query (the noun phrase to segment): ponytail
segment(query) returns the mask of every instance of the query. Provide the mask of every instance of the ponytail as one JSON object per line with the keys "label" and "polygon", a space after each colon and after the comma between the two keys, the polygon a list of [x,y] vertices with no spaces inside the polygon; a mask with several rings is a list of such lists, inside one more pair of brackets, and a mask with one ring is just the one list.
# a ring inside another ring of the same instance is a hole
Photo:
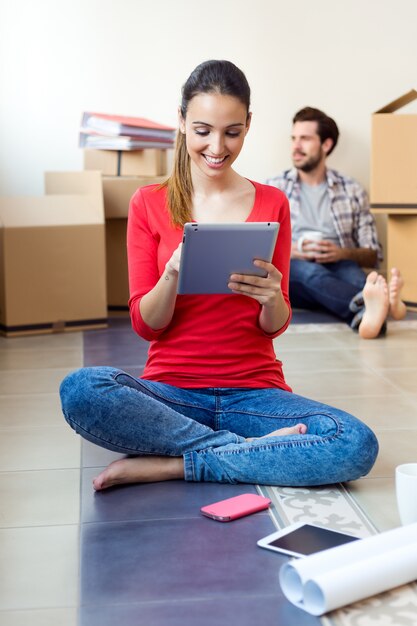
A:
{"label": "ponytail", "polygon": [[163,186],[167,186],[167,194],[168,210],[170,214],[172,222],[175,226],[183,227],[186,222],[192,221],[192,197],[193,189],[190,168],[190,158],[187,150],[185,134],[178,130],[176,141],[173,170],[170,177]]}

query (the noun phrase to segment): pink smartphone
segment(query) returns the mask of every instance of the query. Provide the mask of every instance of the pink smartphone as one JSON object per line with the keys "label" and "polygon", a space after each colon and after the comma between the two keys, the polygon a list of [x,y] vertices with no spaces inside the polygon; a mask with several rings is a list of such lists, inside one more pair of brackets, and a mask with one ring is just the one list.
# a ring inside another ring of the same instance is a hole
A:
{"label": "pink smartphone", "polygon": [[262,510],[267,509],[271,502],[269,498],[254,494],[241,494],[241,495],[233,497],[205,506],[200,509],[202,514],[215,520],[225,522],[231,521],[236,519]]}

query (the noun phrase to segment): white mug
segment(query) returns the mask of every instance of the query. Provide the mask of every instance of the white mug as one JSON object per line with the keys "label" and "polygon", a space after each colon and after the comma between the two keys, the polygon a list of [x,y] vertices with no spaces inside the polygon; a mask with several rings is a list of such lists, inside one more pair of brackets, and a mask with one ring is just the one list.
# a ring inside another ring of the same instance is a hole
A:
{"label": "white mug", "polygon": [[320,231],[305,231],[303,235],[299,237],[299,238],[297,242],[297,247],[299,252],[303,252],[303,245],[304,241],[308,240],[316,242],[324,240],[323,239],[323,233]]}
{"label": "white mug", "polygon": [[417,463],[407,463],[396,467],[395,476],[397,504],[402,525],[406,525],[417,521]]}

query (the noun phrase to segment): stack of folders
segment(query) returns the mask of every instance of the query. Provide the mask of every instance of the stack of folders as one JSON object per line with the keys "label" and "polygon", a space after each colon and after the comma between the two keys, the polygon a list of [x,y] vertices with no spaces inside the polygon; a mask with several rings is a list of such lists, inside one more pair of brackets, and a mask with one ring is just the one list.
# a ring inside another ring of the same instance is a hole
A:
{"label": "stack of folders", "polygon": [[100,113],[84,112],[82,118],[79,144],[81,148],[108,150],[141,150],[147,148],[169,149],[173,147],[175,136],[175,129],[148,119]]}

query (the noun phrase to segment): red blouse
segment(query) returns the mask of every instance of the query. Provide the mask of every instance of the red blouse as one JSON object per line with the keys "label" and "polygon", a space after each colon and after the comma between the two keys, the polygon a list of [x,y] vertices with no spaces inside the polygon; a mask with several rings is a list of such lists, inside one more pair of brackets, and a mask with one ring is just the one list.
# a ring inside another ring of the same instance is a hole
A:
{"label": "red blouse", "polygon": [[[292,316],[276,334],[266,334],[259,325],[260,304],[251,298],[241,295],[177,295],[174,315],[169,325],[163,329],[153,330],[143,321],[139,307],[140,299],[154,287],[164,270],[167,262],[182,239],[182,229],[171,225],[166,203],[166,189],[151,185],[137,190],[130,202],[127,239],[130,294],[129,306],[133,329],[142,337],[151,342],[143,378],[185,388],[228,387],[246,387],[255,388],[278,387],[291,391],[285,382],[280,361],[276,359],[272,339],[285,331]],[[286,196],[276,188],[253,182],[256,191],[254,205],[246,222],[275,221],[280,223],[279,233],[272,261],[282,274],[282,293],[289,307],[288,291],[291,233],[289,208]]]}

